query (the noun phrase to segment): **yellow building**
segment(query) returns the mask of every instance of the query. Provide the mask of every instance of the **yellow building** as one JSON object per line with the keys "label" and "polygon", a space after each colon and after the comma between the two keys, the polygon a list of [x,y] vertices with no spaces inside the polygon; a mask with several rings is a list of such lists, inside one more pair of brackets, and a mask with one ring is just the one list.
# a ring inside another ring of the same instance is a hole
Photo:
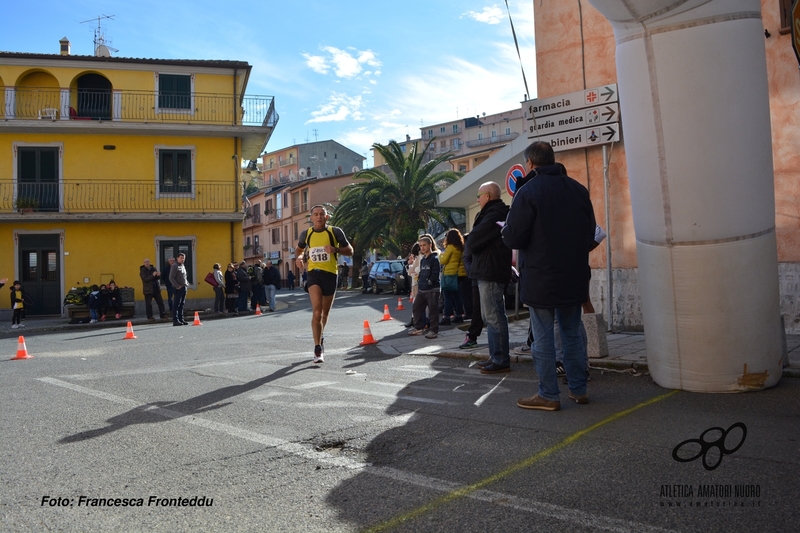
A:
{"label": "yellow building", "polygon": [[[192,309],[191,300],[213,299],[212,287],[202,281],[215,262],[226,263],[240,257],[242,246],[242,160],[254,160],[262,153],[278,119],[272,97],[244,95],[252,66],[242,61],[142,59],[69,55],[69,42],[62,40],[61,55],[0,52],[0,243],[0,278],[18,279],[36,303],[28,314],[62,315],[64,296],[72,287],[106,283],[113,278],[119,286],[134,287],[136,300],[143,300],[139,267],[147,257],[159,271],[170,257],[185,252],[190,285],[187,308]],[[9,307],[9,298],[0,298],[0,309]]]}

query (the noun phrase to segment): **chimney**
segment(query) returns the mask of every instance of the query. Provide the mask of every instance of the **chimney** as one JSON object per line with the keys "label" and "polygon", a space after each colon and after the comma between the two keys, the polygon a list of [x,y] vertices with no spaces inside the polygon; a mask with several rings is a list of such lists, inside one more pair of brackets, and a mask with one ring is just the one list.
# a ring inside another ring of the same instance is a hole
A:
{"label": "chimney", "polygon": [[63,37],[59,42],[60,42],[60,54],[63,55],[70,55],[71,48],[71,44],[67,37]]}

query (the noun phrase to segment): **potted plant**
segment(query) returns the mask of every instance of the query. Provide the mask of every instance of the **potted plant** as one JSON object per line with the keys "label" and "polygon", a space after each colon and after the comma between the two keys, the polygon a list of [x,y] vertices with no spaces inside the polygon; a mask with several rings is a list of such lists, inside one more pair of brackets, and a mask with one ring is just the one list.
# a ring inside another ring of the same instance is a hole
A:
{"label": "potted plant", "polygon": [[245,251],[249,251],[251,249],[252,245],[250,244],[246,244],[243,246],[244,250]]}
{"label": "potted plant", "polygon": [[39,202],[37,198],[31,197],[18,197],[15,203],[15,207],[18,211],[23,212],[32,212],[39,207]]}

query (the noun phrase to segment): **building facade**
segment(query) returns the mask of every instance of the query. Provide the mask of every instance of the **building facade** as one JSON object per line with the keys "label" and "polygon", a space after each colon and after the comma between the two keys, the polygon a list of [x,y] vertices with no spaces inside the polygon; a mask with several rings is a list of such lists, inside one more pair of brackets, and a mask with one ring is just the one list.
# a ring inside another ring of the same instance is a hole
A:
{"label": "building facade", "polygon": [[[62,315],[64,296],[72,287],[98,285],[114,279],[119,286],[133,287],[136,300],[143,300],[138,268],[147,257],[159,270],[169,258],[185,252],[190,284],[187,300],[214,298],[211,286],[201,281],[214,263],[231,261],[241,254],[241,161],[254,160],[262,153],[278,119],[272,96],[244,96],[252,66],[242,61],[144,59],[69,55],[69,43],[62,43],[60,55],[0,52],[0,211],[1,273],[20,280],[35,302],[29,314]],[[1,300],[0,309],[9,307],[8,300]]]}
{"label": "building facade", "polygon": [[272,186],[289,183],[307,178],[335,176],[345,174],[351,174],[362,169],[365,157],[333,140],[326,140],[295,145],[271,152],[265,153],[262,157],[263,186]]}

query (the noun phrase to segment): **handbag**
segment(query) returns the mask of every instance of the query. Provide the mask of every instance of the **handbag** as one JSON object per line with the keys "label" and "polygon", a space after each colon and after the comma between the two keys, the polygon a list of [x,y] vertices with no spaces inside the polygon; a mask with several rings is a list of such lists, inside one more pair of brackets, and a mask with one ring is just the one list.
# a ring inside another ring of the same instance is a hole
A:
{"label": "handbag", "polygon": [[219,285],[215,279],[213,272],[209,272],[206,276],[204,280],[204,281],[208,283],[213,287],[218,287]]}
{"label": "handbag", "polygon": [[445,274],[442,278],[441,289],[444,291],[458,291],[458,274],[453,274],[449,275]]}

